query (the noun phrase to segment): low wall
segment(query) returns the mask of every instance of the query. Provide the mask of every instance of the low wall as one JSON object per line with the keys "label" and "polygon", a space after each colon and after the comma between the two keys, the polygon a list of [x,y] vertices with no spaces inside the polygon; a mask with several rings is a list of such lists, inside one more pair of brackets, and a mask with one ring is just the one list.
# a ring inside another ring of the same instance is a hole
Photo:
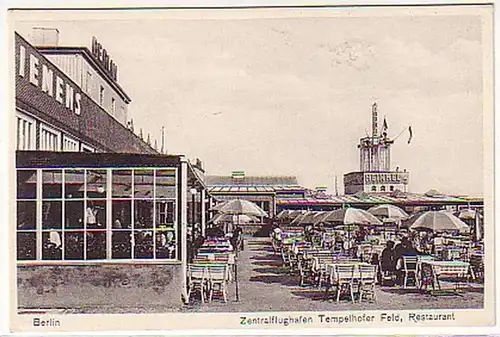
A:
{"label": "low wall", "polygon": [[181,264],[104,264],[102,265],[55,266],[17,266],[18,302],[18,308],[73,308],[111,306],[120,308],[150,306],[169,306],[176,307],[181,305]]}

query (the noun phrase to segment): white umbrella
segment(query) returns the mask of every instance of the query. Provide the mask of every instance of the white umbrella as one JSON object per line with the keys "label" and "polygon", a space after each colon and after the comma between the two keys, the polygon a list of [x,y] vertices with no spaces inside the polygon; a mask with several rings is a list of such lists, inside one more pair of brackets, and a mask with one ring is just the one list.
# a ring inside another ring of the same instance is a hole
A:
{"label": "white umbrella", "polygon": [[311,212],[305,212],[307,213],[302,213],[295,217],[291,223],[289,224],[292,225],[300,225],[303,218],[309,214]]}
{"label": "white umbrella", "polygon": [[414,230],[430,230],[434,232],[449,231],[454,231],[465,232],[469,230],[469,226],[457,217],[452,214],[453,213],[438,211],[428,211],[410,219],[409,225],[409,229]]}
{"label": "white umbrella", "polygon": [[[456,216],[460,219],[463,220],[475,220],[477,211],[473,209],[462,209],[458,211],[453,213]],[[480,215],[479,213],[479,217],[483,217]]]}
{"label": "white umbrella", "polygon": [[276,219],[280,219],[281,220],[287,219],[289,218],[292,211],[290,210],[283,210],[278,214],[276,215]]}
{"label": "white umbrella", "polygon": [[217,210],[222,214],[228,214],[239,215],[243,214],[261,217],[266,217],[269,215],[265,211],[255,204],[247,200],[241,199],[236,199],[228,201]]}
{"label": "white umbrella", "polygon": [[405,219],[409,217],[409,215],[402,209],[401,208],[394,205],[388,204],[384,204],[382,205],[374,206],[367,210],[369,213],[379,218],[388,218],[397,220],[398,219]]}
{"label": "white umbrella", "polygon": [[335,224],[342,224],[349,225],[353,224],[362,225],[382,225],[382,222],[373,215],[364,210],[355,208],[345,208],[328,212],[320,221]]}
{"label": "white umbrella", "polygon": [[355,208],[344,208],[325,213],[327,214],[321,219],[323,223],[330,223],[334,225],[342,225],[347,227],[348,240],[351,241],[351,235],[350,233],[354,226],[351,225],[383,225],[381,221],[371,214],[364,210]]}
{"label": "white umbrella", "polygon": [[[244,215],[264,217],[268,216],[266,212],[262,210],[259,206],[247,200],[241,199],[235,199],[229,201],[217,210],[222,214],[239,215]],[[235,276],[236,294],[236,298],[239,302],[239,286],[237,272],[237,267],[239,265],[235,262]],[[238,254],[238,249],[239,248],[235,247],[236,257]]]}
{"label": "white umbrella", "polygon": [[302,225],[307,225],[314,224],[315,222],[315,218],[316,220],[318,216],[324,213],[325,212],[314,211],[312,211],[308,213],[301,218],[300,223]]}
{"label": "white umbrella", "polygon": [[212,211],[219,211],[221,207],[223,207],[226,203],[227,205],[228,201],[225,201],[218,203],[214,206],[211,208],[209,209]]}
{"label": "white umbrella", "polygon": [[213,223],[229,222],[234,223],[238,223],[240,224],[254,222],[260,222],[260,220],[254,216],[251,216],[243,214],[238,215],[224,214],[217,214],[212,220]]}

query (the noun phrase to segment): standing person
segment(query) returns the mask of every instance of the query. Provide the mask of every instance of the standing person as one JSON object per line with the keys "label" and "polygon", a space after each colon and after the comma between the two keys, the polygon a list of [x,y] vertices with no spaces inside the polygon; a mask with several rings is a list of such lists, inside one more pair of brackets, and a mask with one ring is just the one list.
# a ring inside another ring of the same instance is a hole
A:
{"label": "standing person", "polygon": [[239,251],[239,250],[243,251],[244,249],[243,238],[242,233],[243,235],[243,231],[241,227],[240,227],[237,223],[234,228],[232,238],[231,237],[233,247]]}

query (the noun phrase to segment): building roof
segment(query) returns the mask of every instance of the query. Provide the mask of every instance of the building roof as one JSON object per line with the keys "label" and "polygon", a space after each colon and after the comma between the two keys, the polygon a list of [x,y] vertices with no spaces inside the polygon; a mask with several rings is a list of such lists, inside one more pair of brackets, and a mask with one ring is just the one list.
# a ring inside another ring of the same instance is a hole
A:
{"label": "building roof", "polygon": [[462,196],[447,196],[443,195],[438,197],[431,197],[421,194],[414,194],[406,193],[404,197],[397,197],[388,195],[372,194],[367,194],[358,196],[354,195],[333,196],[321,199],[308,197],[304,198],[278,198],[277,204],[283,206],[295,206],[322,205],[329,206],[347,204],[431,204],[442,204],[471,203],[483,203],[483,198]]}
{"label": "building roof", "polygon": [[[69,133],[72,137],[76,137],[101,151],[125,153],[146,153],[157,154],[158,152],[133,132],[115,119],[85,93],[81,90],[81,115],[69,113],[66,107],[58,103],[52,96],[48,95],[41,90],[41,85],[34,86],[24,77],[16,76],[16,109],[27,113],[56,127]],[[74,88],[82,89],[64,72],[19,34],[15,33],[16,50],[19,44],[26,48],[26,52],[35,56],[51,70],[56,75],[63,79],[64,83],[70,84]],[[16,59],[20,56],[16,54]]]}
{"label": "building roof", "polygon": [[99,153],[77,152],[36,151],[16,151],[16,168],[67,168],[84,167],[88,168],[125,167],[175,167],[179,166],[183,156],[177,155],[149,154],[123,153]]}
{"label": "building roof", "polygon": [[81,54],[85,59],[108,83],[111,87],[115,89],[122,99],[127,103],[131,103],[131,98],[127,94],[123,88],[116,82],[98,62],[96,62],[88,48],[84,47],[53,46],[34,46],[39,52],[45,55],[65,55]]}
{"label": "building roof", "polygon": [[298,182],[296,176],[247,176],[239,178],[234,178],[231,176],[223,176],[209,175],[205,177],[205,181],[208,186],[272,186],[282,186],[291,185],[298,186]]}
{"label": "building roof", "polygon": [[273,193],[299,192],[303,192],[307,190],[306,188],[298,185],[259,185],[249,186],[219,185],[213,186],[213,185],[208,187],[209,193],[242,193],[246,194],[257,193]]}

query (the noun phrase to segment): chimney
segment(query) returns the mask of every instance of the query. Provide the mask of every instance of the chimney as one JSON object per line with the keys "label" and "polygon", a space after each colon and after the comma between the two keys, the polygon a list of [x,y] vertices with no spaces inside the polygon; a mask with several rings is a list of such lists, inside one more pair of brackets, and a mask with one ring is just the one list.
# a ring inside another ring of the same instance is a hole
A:
{"label": "chimney", "polygon": [[59,42],[59,33],[58,29],[54,28],[38,27],[33,27],[32,36],[32,44],[36,46],[52,46],[50,47],[58,46]]}

